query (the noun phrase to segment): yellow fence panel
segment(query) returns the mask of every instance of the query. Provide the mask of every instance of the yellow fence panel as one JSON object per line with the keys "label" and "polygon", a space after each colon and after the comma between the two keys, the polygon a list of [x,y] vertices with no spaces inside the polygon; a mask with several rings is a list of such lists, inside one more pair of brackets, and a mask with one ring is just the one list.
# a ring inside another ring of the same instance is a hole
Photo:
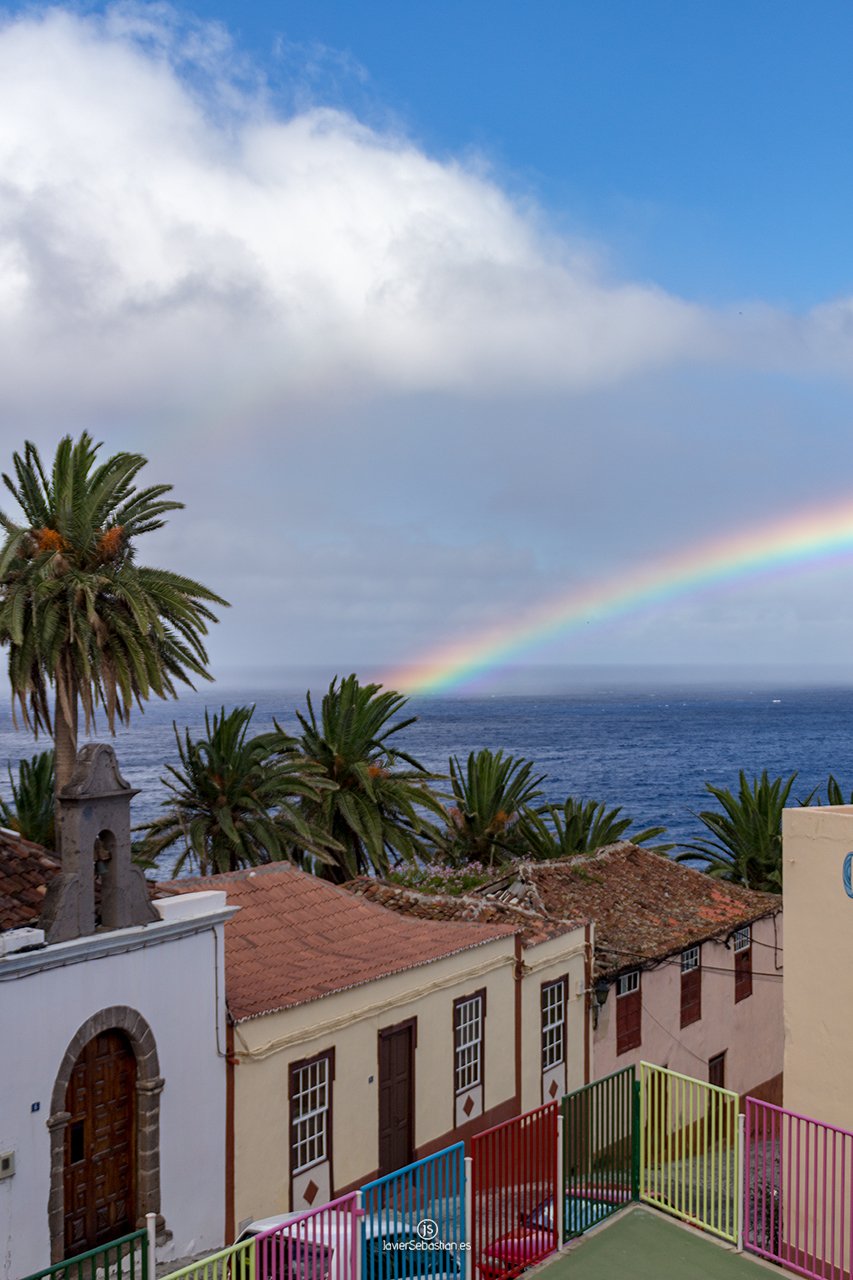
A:
{"label": "yellow fence panel", "polygon": [[640,1154],[639,1187],[640,1199],[738,1245],[741,1210],[741,1161],[739,1151],[738,1094],[642,1061],[640,1065]]}

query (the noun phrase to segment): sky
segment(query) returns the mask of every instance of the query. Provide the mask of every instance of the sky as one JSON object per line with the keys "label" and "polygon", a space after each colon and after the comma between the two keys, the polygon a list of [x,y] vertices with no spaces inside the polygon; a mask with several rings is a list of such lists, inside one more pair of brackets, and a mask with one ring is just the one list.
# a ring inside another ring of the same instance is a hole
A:
{"label": "sky", "polygon": [[[512,627],[553,599],[619,580],[706,544],[853,499],[853,96],[848,92],[853,10],[847,3],[713,0],[516,0],[200,2],[191,7],[158,3],[0,6],[0,468],[28,438],[50,456],[60,436],[89,428],[106,449],[144,452],[150,482],[169,481],[185,506],[138,556],[197,577],[232,602],[209,643],[214,671],[311,664],[330,670],[402,670],[453,643]],[[686,664],[847,671],[853,633],[850,554],[721,584],[520,646],[501,661],[558,664]]]}

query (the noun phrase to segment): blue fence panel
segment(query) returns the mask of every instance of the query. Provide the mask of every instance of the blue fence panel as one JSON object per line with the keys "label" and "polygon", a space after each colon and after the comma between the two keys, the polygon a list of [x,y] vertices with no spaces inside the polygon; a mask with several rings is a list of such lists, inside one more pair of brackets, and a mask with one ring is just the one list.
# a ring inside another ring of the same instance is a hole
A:
{"label": "blue fence panel", "polygon": [[405,1280],[431,1277],[435,1280],[457,1280],[464,1272],[465,1253],[461,1247],[466,1244],[464,1143],[459,1143],[367,1184],[362,1188],[364,1216],[362,1226],[362,1280]]}

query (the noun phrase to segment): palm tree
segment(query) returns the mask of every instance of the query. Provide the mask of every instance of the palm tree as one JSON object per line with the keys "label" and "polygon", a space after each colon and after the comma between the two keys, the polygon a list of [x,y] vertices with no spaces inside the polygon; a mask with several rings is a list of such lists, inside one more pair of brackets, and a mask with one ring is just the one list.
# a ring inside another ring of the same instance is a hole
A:
{"label": "palm tree", "polygon": [[763,891],[780,893],[782,886],[782,815],[797,774],[785,779],[778,777],[770,780],[766,770],[750,783],[742,770],[739,774],[738,793],[706,783],[706,789],[721,804],[722,812],[704,811],[697,815],[715,839],[696,841],[676,856],[678,861],[695,861],[697,853],[708,874],[727,881]]}
{"label": "palm tree", "polygon": [[[534,819],[530,842],[530,852],[533,857],[541,859],[557,858],[582,853],[588,853],[626,839],[636,845],[642,845],[666,833],[666,827],[658,826],[631,833],[632,818],[619,816],[622,811],[621,806],[608,810],[603,803],[569,796],[562,807],[550,806],[538,813]],[[663,853],[670,849],[672,845],[656,845],[655,851]]]}
{"label": "palm tree", "polygon": [[248,737],[254,707],[242,707],[205,717],[205,735],[196,739],[185,729],[183,740],[174,726],[180,767],[169,765],[162,781],[171,795],[163,802],[164,814],[140,830],[146,832],[138,853],[148,866],[169,847],[183,846],[172,872],[176,876],[189,865],[202,876],[290,858],[295,848],[307,849],[321,861],[332,861],[335,844],[315,832],[299,811],[300,802],[317,801],[330,784],[276,732]]}
{"label": "palm tree", "polygon": [[11,806],[0,797],[0,820],[7,828],[18,832],[26,838],[48,849],[55,849],[54,778],[54,751],[50,749],[34,755],[30,760],[20,760],[18,767],[18,778],[16,783],[10,766],[8,770],[12,797]]}
{"label": "palm tree", "polygon": [[[425,814],[443,814],[443,807],[428,785],[434,779],[417,760],[388,741],[416,721],[416,716],[393,720],[406,704],[406,697],[375,684],[361,685],[355,673],[342,679],[334,678],[321,702],[320,716],[316,715],[310,692],[306,696],[308,714],[296,713],[301,732],[296,739],[296,749],[334,786],[318,797],[305,799],[300,807],[305,821],[341,848],[333,865],[321,865],[320,874],[339,882],[370,872],[383,875],[399,863],[429,858],[436,833]],[[290,738],[277,726],[284,739]]]}
{"label": "palm tree", "polygon": [[458,866],[477,861],[491,868],[528,852],[536,801],[542,797],[539,788],[545,776],[532,777],[533,762],[483,748],[479,753],[470,753],[464,770],[457,757],[450,758],[449,767],[454,804],[447,812],[447,829],[440,843],[441,856],[449,863]]}
{"label": "palm tree", "polygon": [[[9,646],[8,671],[14,702],[28,728],[54,733],[56,756],[55,779],[57,791],[69,781],[76,758],[79,701],[89,733],[96,706],[103,706],[110,730],[128,719],[133,701],[140,705],[151,696],[176,696],[175,683],[192,684],[192,677],[210,679],[203,640],[209,623],[217,619],[209,606],[227,603],[198,582],[166,570],[139,566],[135,560],[135,539],[164,525],[163,515],[184,505],[165,497],[172,486],[163,484],[137,490],[135,480],[147,461],[142,455],[121,452],[97,464],[98,445],[84,432],[76,443],[68,435],[59,444],[49,474],[32,442],[13,455],[15,480],[4,473],[3,480],[24,514],[21,523],[0,511],[6,541],[0,550],[0,642]],[[56,691],[53,716],[48,695],[51,687]]]}

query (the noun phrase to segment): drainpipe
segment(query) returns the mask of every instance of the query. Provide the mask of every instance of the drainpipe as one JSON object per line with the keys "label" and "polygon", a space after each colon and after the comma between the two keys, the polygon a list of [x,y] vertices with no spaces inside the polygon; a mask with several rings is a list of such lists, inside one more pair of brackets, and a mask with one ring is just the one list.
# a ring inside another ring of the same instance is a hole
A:
{"label": "drainpipe", "polygon": [[236,1236],[235,1212],[235,1149],[235,1089],[234,1070],[239,1061],[234,1052],[234,1026],[226,1010],[226,1115],[225,1140],[225,1244],[230,1244]]}

